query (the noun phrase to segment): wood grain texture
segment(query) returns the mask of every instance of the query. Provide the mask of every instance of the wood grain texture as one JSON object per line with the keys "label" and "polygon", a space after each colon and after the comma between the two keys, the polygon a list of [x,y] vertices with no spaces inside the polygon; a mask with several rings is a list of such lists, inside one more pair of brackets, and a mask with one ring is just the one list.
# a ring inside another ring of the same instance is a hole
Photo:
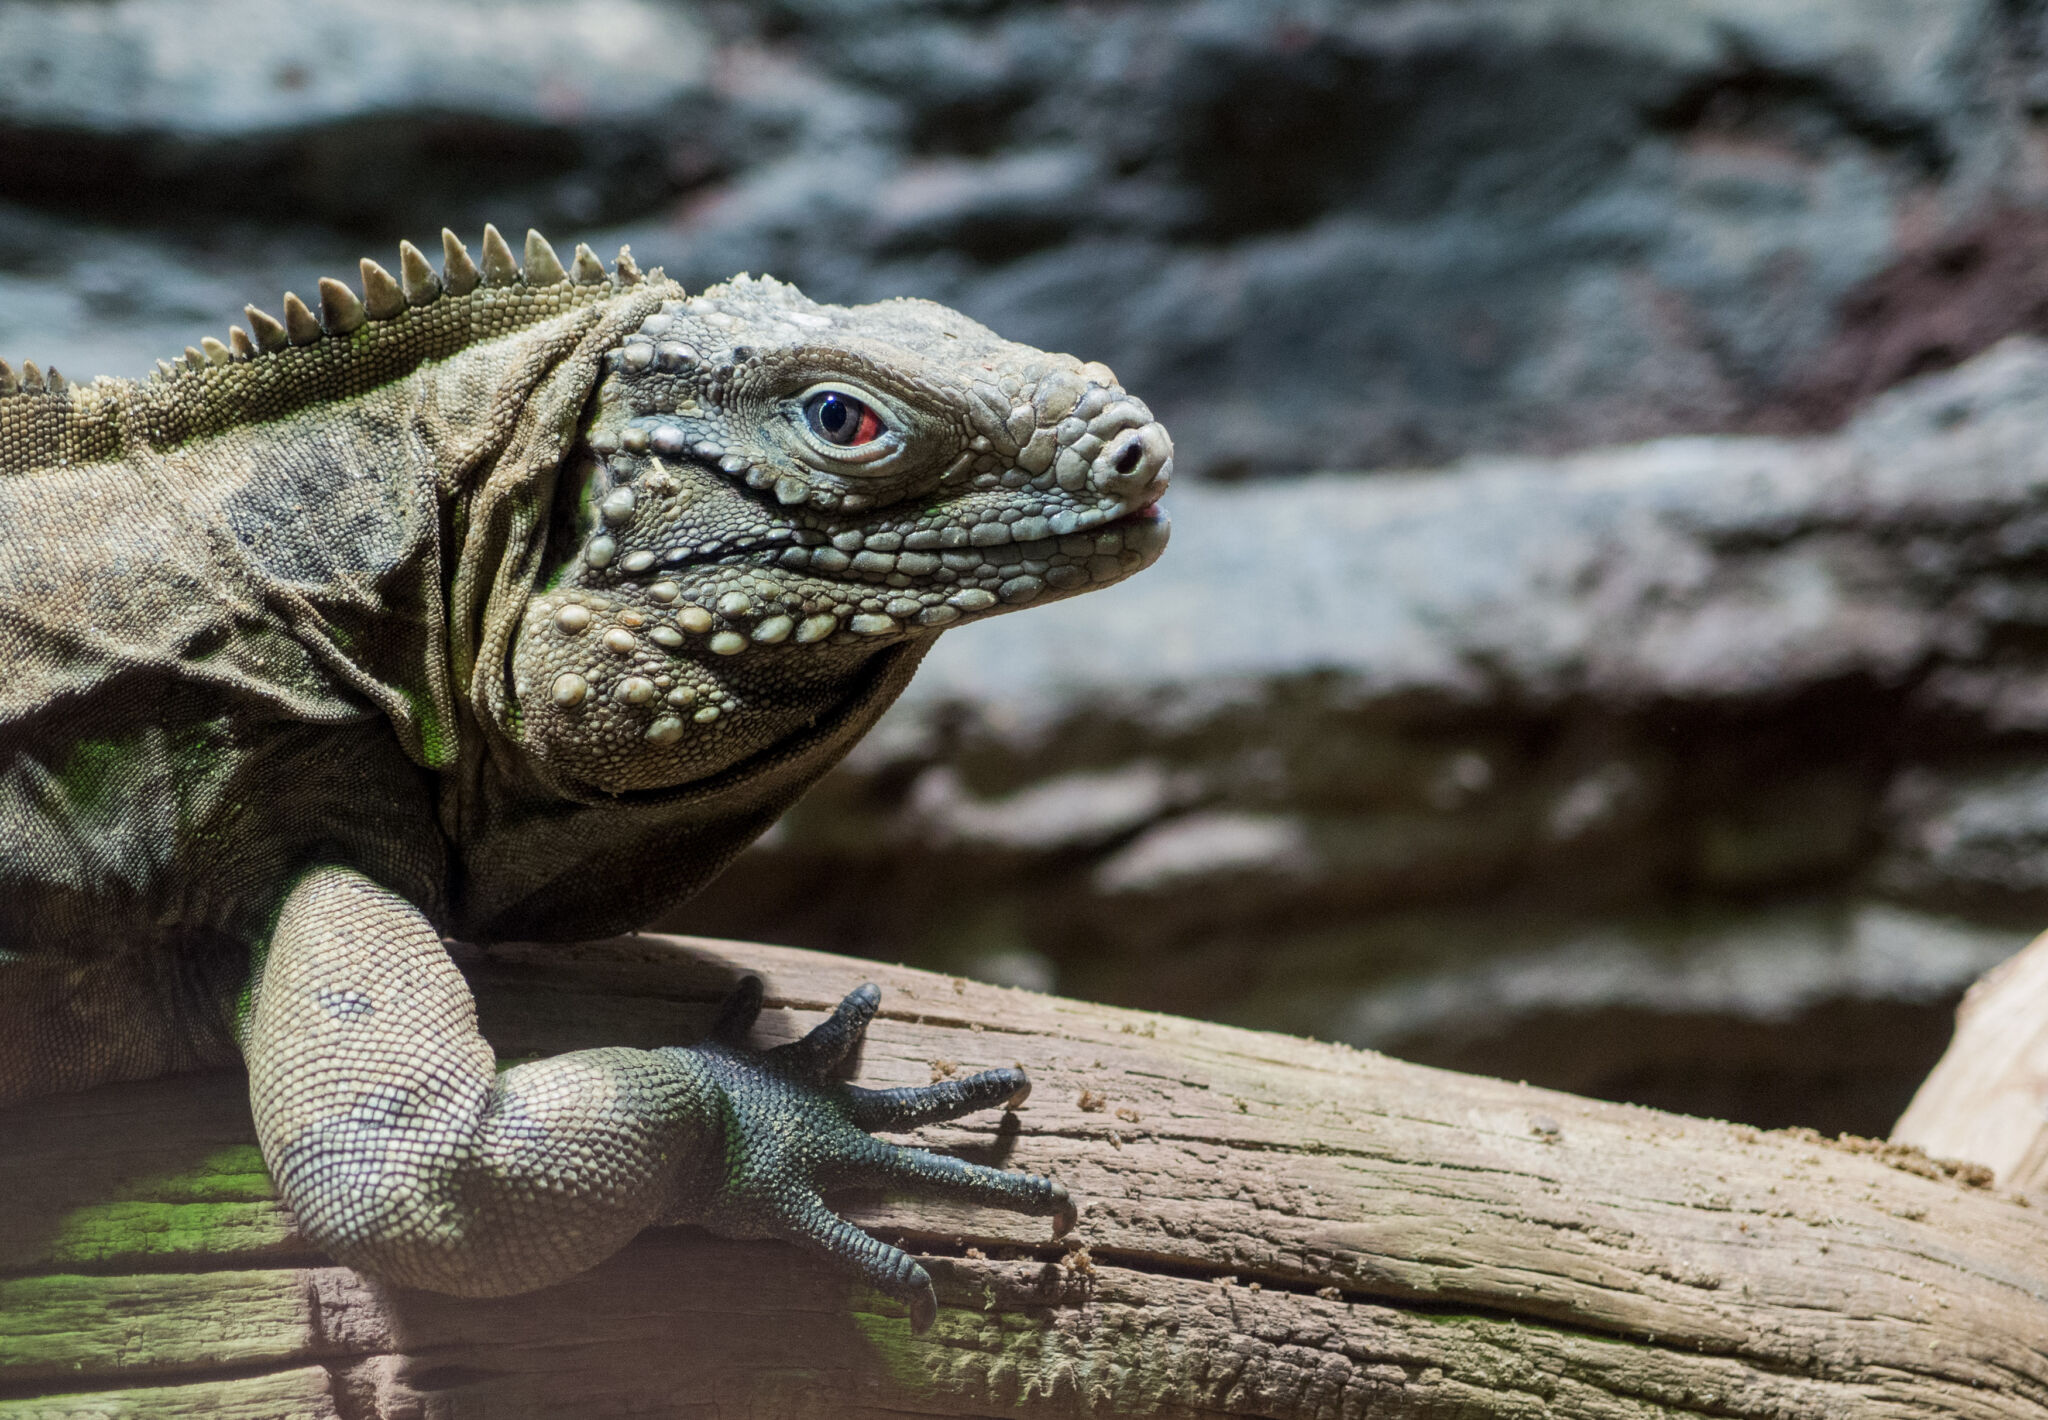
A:
{"label": "wood grain texture", "polygon": [[181,1385],[139,1387],[0,1401],[0,1420],[280,1420],[280,1416],[306,1420],[336,1420],[332,1376],[320,1366],[302,1366],[283,1371],[240,1379],[207,1381]]}
{"label": "wood grain texture", "polygon": [[2048,935],[2043,935],[1974,984],[1959,1007],[1952,1042],[1898,1121],[1892,1138],[1943,1155],[1972,1161],[1991,1169],[2002,1187],[2036,1195],[2048,1194]]}
{"label": "wood grain texture", "polygon": [[[942,1300],[937,1326],[913,1339],[901,1310],[789,1248],[658,1229],[575,1282],[525,1297],[478,1301],[388,1290],[307,1250],[256,1166],[238,1077],[192,1077],[43,1100],[0,1116],[0,1417],[146,1413],[325,1414],[356,1420],[422,1415],[971,1416],[2048,1416],[2048,1215],[1909,1148],[1693,1120],[1414,1066],[1340,1047],[1062,1000],[790,949],[641,936],[593,946],[463,951],[488,1037],[509,1058],[604,1042],[649,1045],[695,1040],[722,990],[744,969],[768,979],[761,1040],[794,1037],[864,976],[886,993],[858,1067],[862,1082],[890,1086],[1021,1061],[1037,1084],[1021,1112],[922,1130],[926,1142],[978,1159],[1058,1173],[1084,1204],[1080,1229],[1060,1246],[1031,1218],[846,1198],[851,1217],[926,1254]],[[210,1388],[225,1398],[210,1412],[174,1398]]]}

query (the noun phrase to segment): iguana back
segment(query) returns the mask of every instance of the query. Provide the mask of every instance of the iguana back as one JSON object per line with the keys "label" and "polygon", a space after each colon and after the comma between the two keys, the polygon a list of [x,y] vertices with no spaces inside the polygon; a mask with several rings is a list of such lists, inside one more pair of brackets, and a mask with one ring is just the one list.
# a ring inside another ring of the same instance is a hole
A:
{"label": "iguana back", "polygon": [[[450,868],[432,771],[454,764],[461,740],[449,606],[452,524],[485,478],[527,449],[556,464],[595,379],[599,346],[681,292],[624,264],[608,276],[584,250],[574,280],[527,281],[493,232],[481,271],[452,243],[446,284],[408,246],[405,288],[367,262],[368,309],[338,282],[323,282],[324,321],[288,295],[283,323],[250,309],[254,339],[239,329],[144,383],[104,379],[85,384],[0,366],[0,694],[0,951],[72,974],[37,980],[82,1018],[62,1043],[46,1038],[56,1010],[45,1000],[28,1070],[50,1085],[224,1058],[229,1006],[286,881],[313,857],[342,855],[445,913]],[[78,1071],[52,1069],[83,1051]]]}

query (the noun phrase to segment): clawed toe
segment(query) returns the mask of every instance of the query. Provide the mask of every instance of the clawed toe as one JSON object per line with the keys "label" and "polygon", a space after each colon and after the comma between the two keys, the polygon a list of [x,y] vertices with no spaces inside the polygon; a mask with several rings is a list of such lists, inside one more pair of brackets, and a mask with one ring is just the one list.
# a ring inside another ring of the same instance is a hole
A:
{"label": "clawed toe", "polygon": [[1050,1216],[1071,1226],[1076,1212],[1066,1189],[1057,1181],[1041,1175],[1003,1170],[916,1148],[885,1145],[865,1171],[863,1181],[906,1196],[975,1204],[1038,1216]]}
{"label": "clawed toe", "polygon": [[1055,1180],[1052,1184],[1055,1207],[1052,1214],[1053,1224],[1053,1235],[1056,1239],[1064,1236],[1077,1226],[1079,1212],[1078,1207],[1063,1186]]}
{"label": "clawed toe", "polygon": [[862,984],[844,998],[829,1017],[799,1040],[778,1048],[772,1053],[803,1073],[822,1076],[834,1070],[860,1041],[880,1005],[880,988],[871,982]]}
{"label": "clawed toe", "polygon": [[871,1235],[829,1211],[819,1199],[804,1198],[783,1220],[784,1233],[790,1240],[812,1246],[842,1266],[860,1275],[871,1287],[908,1305],[913,1332],[922,1333],[934,1323],[937,1307],[935,1290],[928,1272],[906,1252]]}
{"label": "clawed toe", "polygon": [[848,1087],[854,1121],[861,1129],[903,1131],[925,1124],[950,1120],[994,1106],[1016,1107],[1030,1092],[1030,1081],[1020,1069],[999,1069],[923,1086],[881,1090]]}
{"label": "clawed toe", "polygon": [[761,1011],[764,999],[764,984],[759,976],[750,975],[740,978],[721,1004],[710,1033],[711,1037],[727,1044],[736,1046],[744,1043]]}
{"label": "clawed toe", "polygon": [[911,1328],[914,1334],[922,1334],[930,1329],[936,1320],[937,1304],[935,1291],[928,1281],[923,1291],[903,1299],[909,1305]]}

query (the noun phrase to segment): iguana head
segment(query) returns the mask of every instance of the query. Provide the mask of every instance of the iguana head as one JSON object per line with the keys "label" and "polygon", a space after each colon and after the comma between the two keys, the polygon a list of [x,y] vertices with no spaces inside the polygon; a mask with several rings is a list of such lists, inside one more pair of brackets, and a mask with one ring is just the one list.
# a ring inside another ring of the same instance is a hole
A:
{"label": "iguana head", "polygon": [[712,774],[827,714],[870,657],[988,616],[1106,586],[1148,566],[1166,545],[1167,520],[1155,504],[1169,481],[1173,447],[1165,431],[1104,366],[1007,342],[960,314],[926,301],[901,300],[850,308],[816,304],[782,282],[742,278],[691,297],[667,301],[611,351],[563,488],[545,587],[529,601],[512,656],[522,744],[556,772],[608,793],[669,786]]}

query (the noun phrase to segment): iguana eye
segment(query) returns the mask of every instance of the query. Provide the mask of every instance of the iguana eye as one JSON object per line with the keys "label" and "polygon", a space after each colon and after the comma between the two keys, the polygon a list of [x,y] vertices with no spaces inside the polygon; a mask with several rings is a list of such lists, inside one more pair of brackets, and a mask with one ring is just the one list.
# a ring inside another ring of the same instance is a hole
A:
{"label": "iguana eye", "polygon": [[874,410],[860,400],[836,391],[827,391],[814,395],[804,406],[806,418],[812,430],[821,438],[834,445],[853,446],[868,443],[881,435],[885,426]]}

